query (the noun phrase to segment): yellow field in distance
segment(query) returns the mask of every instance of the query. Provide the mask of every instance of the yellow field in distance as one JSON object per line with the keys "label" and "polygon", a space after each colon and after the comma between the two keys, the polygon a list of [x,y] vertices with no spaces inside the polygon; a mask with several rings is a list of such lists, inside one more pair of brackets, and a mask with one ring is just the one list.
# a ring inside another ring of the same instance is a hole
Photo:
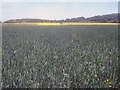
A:
{"label": "yellow field in distance", "polygon": [[87,23],[73,22],[65,22],[61,23],[57,22],[45,22],[41,23],[43,22],[37,23],[30,23],[26,22],[28,23],[2,23],[2,25],[31,25],[44,26],[55,26],[68,25],[120,25],[120,23]]}

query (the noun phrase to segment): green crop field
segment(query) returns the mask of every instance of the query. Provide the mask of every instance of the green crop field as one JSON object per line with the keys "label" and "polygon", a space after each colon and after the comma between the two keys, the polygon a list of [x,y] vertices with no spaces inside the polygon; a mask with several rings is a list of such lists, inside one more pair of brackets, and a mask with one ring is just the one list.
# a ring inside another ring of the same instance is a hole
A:
{"label": "green crop field", "polygon": [[87,26],[44,26],[14,25],[3,25],[2,30],[2,73],[3,87],[6,88],[10,87],[15,88],[50,88],[48,87],[57,88],[64,88],[73,87],[86,88],[90,87],[93,88],[97,88],[117,87],[118,71],[118,27],[114,25],[105,26],[91,26],[93,25]]}

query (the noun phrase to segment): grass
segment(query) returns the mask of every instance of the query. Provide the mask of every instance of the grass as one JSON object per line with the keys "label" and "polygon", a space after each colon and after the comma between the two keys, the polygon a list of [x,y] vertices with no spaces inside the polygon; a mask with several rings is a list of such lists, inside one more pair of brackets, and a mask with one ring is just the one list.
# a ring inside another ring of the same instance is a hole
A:
{"label": "grass", "polygon": [[2,54],[2,64],[3,69],[2,71],[3,87],[20,88],[51,88],[49,87],[56,88],[66,88],[70,87],[89,88],[98,88],[119,87],[115,84],[117,83],[118,75],[118,30],[117,26],[111,25],[113,26],[104,26],[106,25],[100,26],[91,25],[81,26],[78,25],[74,26],[69,25],[61,26],[36,26],[28,25],[30,26],[22,25],[4,25],[2,28],[3,43],[2,48],[3,49]]}

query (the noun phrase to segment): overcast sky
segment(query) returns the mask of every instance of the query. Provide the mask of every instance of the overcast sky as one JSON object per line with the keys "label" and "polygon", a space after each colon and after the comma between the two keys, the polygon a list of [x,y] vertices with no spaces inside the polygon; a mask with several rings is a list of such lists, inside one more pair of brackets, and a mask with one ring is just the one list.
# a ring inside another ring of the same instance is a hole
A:
{"label": "overcast sky", "polygon": [[[59,0],[55,0],[57,1],[51,2],[54,0],[45,0],[42,2],[43,0],[42,0],[38,2],[38,0],[29,0],[29,3],[28,0],[4,0],[4,3],[2,3],[2,8],[1,6],[2,12],[2,21],[8,20],[8,19],[25,18],[32,18],[49,19],[62,19],[74,17],[79,17],[81,16],[88,17],[96,15],[100,15],[113,13],[117,13],[118,11],[118,0],[105,0],[110,2],[99,2],[95,0],[89,0],[92,2],[86,2],[82,0],[80,1],[82,2],[74,2],[78,0],[73,0],[67,0],[72,2],[60,2],[61,1]],[[103,0],[99,0],[101,1]],[[115,2],[112,2],[113,1]]]}

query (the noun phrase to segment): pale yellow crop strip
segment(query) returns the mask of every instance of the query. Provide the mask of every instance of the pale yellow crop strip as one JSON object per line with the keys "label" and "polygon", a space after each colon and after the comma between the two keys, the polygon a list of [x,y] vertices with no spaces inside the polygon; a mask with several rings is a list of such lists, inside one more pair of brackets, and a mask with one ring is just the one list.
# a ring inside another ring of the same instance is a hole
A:
{"label": "pale yellow crop strip", "polygon": [[41,23],[4,23],[1,25],[31,25],[44,26],[55,26],[68,25],[120,25],[120,23],[86,23],[72,22],[67,22],[59,23],[55,22],[51,23],[48,22],[47,24],[47,22],[43,23],[39,22]]}

